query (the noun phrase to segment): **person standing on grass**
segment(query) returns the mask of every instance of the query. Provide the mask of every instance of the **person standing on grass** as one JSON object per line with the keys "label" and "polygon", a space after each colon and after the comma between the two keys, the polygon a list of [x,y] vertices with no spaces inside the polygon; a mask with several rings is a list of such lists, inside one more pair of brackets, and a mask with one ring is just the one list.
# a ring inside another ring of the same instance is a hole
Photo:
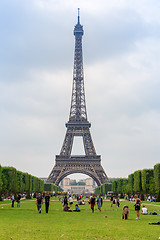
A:
{"label": "person standing on grass", "polygon": [[63,205],[64,207],[67,203],[68,206],[68,201],[67,196],[64,197]]}
{"label": "person standing on grass", "polygon": [[103,199],[102,198],[100,194],[97,200],[97,204],[99,212],[101,212],[101,208],[103,203]]}
{"label": "person standing on grass", "polygon": [[42,198],[41,193],[39,193],[36,199],[37,209],[40,214],[41,212],[41,206],[43,203],[43,196]]}
{"label": "person standing on grass", "polygon": [[15,198],[13,193],[11,199],[12,201],[12,207],[14,207]]}
{"label": "person standing on grass", "polygon": [[48,213],[49,207],[50,197],[48,193],[47,193],[45,197],[45,207],[46,213]]}
{"label": "person standing on grass", "polygon": [[73,199],[71,195],[70,195],[68,200],[69,200],[70,207],[72,207],[73,201]]}
{"label": "person standing on grass", "polygon": [[115,203],[118,208],[120,204],[119,203],[119,199],[117,195],[115,198]]}
{"label": "person standing on grass", "polygon": [[113,205],[113,197],[114,197],[112,193],[111,198],[111,208]]}
{"label": "person standing on grass", "polygon": [[139,217],[139,214],[141,203],[140,197],[139,199],[136,193],[135,195],[135,203],[134,207],[135,205],[135,209],[137,216],[136,220],[137,219],[141,219]]}
{"label": "person standing on grass", "polygon": [[20,192],[17,197],[17,207],[20,207],[20,202],[21,196]]}
{"label": "person standing on grass", "polygon": [[91,208],[93,214],[94,212],[94,208],[96,199],[95,198],[94,194],[93,194],[90,200]]}

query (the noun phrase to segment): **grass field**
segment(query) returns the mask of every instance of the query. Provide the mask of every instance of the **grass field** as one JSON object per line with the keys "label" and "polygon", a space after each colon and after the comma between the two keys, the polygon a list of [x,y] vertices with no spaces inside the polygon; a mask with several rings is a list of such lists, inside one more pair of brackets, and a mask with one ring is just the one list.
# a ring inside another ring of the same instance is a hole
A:
{"label": "grass field", "polygon": [[[160,235],[160,226],[156,225],[150,225],[147,223],[160,221],[160,216],[152,215],[140,216],[141,220],[136,220],[136,214],[134,210],[134,203],[121,201],[119,209],[114,205],[111,209],[109,201],[104,201],[102,209],[102,212],[98,212],[97,207],[94,214],[91,213],[90,206],[86,201],[86,206],[81,206],[81,212],[62,212],[62,203],[52,197],[50,204],[50,209],[48,214],[46,214],[43,205],[41,214],[40,215],[36,209],[36,200],[21,200],[21,209],[17,209],[16,204],[14,208],[11,208],[11,201],[5,201],[0,203],[0,240],[30,240],[36,240],[41,239],[52,240],[56,239],[83,240],[93,239],[126,240],[140,240],[144,239],[153,240],[159,239]],[[128,204],[130,212],[129,215],[129,220],[122,220],[122,206]],[[156,211],[160,213],[160,203],[147,203],[148,211]]]}

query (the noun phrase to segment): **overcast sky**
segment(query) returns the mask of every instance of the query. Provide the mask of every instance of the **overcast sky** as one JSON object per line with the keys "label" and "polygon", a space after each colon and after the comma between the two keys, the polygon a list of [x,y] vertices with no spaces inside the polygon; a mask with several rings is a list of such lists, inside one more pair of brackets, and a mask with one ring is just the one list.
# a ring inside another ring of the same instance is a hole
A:
{"label": "overcast sky", "polygon": [[[55,158],[60,152],[66,131],[65,122],[68,122],[71,98],[74,52],[74,37],[73,32],[74,26],[77,22],[77,8],[80,7],[81,23],[84,27],[83,46],[83,51],[86,99],[88,118],[92,125],[91,132],[96,151],[102,158],[102,165],[108,177],[126,177],[137,169],[151,168],[160,161],[160,21],[160,0],[154,0],[86,0],[23,0],[0,0],[0,7],[0,109],[0,165],[5,166],[11,166],[39,177],[48,177],[55,163]],[[83,150],[78,147],[80,139],[75,138],[72,154],[83,154]]]}

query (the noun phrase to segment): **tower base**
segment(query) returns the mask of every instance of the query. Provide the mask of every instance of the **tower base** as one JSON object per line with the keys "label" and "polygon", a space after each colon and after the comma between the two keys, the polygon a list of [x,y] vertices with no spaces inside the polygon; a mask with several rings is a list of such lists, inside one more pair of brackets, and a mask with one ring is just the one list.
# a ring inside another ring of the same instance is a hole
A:
{"label": "tower base", "polygon": [[62,179],[67,176],[74,173],[80,173],[85,174],[89,176],[94,179],[98,186],[99,186],[105,183],[109,182],[109,180],[101,164],[101,157],[100,155],[92,156],[73,156],[67,157],[69,156],[56,155],[56,159],[55,160],[56,162],[47,180],[47,182],[52,183],[58,186]]}

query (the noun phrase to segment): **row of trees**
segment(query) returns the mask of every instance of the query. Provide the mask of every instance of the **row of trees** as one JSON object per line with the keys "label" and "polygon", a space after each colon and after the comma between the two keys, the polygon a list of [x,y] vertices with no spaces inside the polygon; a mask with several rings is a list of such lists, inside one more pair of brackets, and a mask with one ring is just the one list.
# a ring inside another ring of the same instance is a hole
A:
{"label": "row of trees", "polygon": [[49,192],[54,192],[52,191],[56,192],[54,193],[61,192],[64,190],[60,188],[62,187],[58,186],[57,186],[52,183],[45,183],[44,186],[44,191]]}
{"label": "row of trees", "polygon": [[[156,164],[153,169],[148,169],[138,170],[128,176],[128,179],[120,179],[114,180],[111,184],[111,190],[115,193],[122,194],[126,193],[128,194],[137,193],[149,194],[153,195],[156,194],[160,195],[160,164]],[[95,193],[105,194],[107,191],[106,184],[103,184],[103,185],[95,189]]]}
{"label": "row of trees", "polygon": [[100,194],[104,194],[103,195],[107,193],[107,192],[112,190],[112,183],[106,183],[100,186],[95,189],[95,193],[96,195]]}
{"label": "row of trees", "polygon": [[0,195],[3,194],[17,193],[18,192],[22,193],[26,192],[28,196],[29,196],[31,192],[43,192],[44,190],[44,181],[38,178],[27,173],[26,173],[19,171],[12,167],[1,167],[1,164],[0,166]]}

